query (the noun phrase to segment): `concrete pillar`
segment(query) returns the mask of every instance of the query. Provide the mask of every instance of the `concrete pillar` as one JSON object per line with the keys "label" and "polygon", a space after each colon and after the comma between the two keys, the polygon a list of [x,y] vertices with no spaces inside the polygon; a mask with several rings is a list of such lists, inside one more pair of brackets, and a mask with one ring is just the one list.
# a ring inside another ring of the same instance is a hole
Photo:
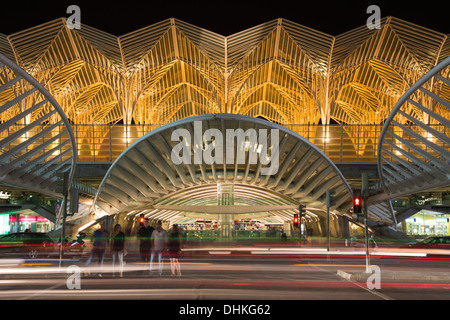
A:
{"label": "concrete pillar", "polygon": [[234,225],[234,219],[232,214],[219,214],[219,220],[218,218],[219,228],[219,234],[220,238],[225,239],[232,239],[234,233],[232,232]]}
{"label": "concrete pillar", "polygon": [[[234,229],[234,214],[218,214],[218,221],[219,237],[223,240],[231,240],[234,235],[233,229]],[[218,205],[234,205],[234,184],[217,184],[217,195]]]}

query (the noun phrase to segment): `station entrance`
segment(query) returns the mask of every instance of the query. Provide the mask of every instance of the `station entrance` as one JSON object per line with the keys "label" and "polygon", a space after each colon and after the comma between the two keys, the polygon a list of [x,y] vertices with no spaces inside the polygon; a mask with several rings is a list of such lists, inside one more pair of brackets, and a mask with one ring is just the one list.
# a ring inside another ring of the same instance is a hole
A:
{"label": "station entrance", "polygon": [[161,221],[168,227],[175,223],[180,225],[193,234],[225,240],[246,237],[277,236],[282,233],[293,235],[292,220],[301,204],[306,208],[306,215],[303,219],[303,232],[320,235],[324,233],[323,216],[326,211],[326,190],[335,190],[335,202],[330,209],[333,229],[340,230],[338,217],[344,219],[352,205],[352,192],[348,183],[333,162],[320,150],[308,140],[286,128],[262,119],[232,114],[211,114],[182,119],[154,130],[133,143],[111,166],[101,184],[94,200],[97,212],[106,215],[114,215],[135,229],[139,217],[143,215],[152,222]]}

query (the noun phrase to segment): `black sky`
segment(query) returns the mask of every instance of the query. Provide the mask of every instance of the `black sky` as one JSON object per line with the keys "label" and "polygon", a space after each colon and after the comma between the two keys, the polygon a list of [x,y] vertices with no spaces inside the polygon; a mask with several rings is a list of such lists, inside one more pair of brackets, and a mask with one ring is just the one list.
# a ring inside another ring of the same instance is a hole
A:
{"label": "black sky", "polygon": [[176,0],[153,0],[137,1],[133,0],[111,1],[87,1],[71,0],[47,1],[12,0],[1,4],[0,33],[8,35],[40,24],[57,18],[70,16],[66,12],[67,7],[72,4],[80,5],[81,11],[81,22],[88,25],[115,35],[122,35],[171,17],[176,18],[223,35],[229,35],[280,17],[299,23],[332,35],[336,35],[364,25],[369,16],[366,12],[367,7],[372,4],[376,4],[381,8],[381,17],[394,16],[446,34],[450,33],[450,20],[446,5],[448,1],[440,0],[414,2],[410,1],[344,0],[339,1],[321,0],[312,0],[308,1],[296,0],[223,0],[219,1],[193,0],[182,1]]}

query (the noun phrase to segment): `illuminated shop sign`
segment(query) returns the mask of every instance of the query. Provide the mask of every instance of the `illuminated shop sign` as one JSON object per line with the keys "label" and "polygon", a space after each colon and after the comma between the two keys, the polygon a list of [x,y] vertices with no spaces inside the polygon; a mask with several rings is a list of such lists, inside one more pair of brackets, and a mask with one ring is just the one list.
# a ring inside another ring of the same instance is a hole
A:
{"label": "illuminated shop sign", "polygon": [[[39,216],[20,216],[19,218],[19,222],[48,222],[49,220],[43,217]],[[16,222],[16,217],[14,216],[10,216],[9,218],[9,222]]]}
{"label": "illuminated shop sign", "polygon": [[8,233],[9,229],[9,225],[8,221],[9,217],[9,214],[4,214],[0,215],[0,235],[3,235]]}

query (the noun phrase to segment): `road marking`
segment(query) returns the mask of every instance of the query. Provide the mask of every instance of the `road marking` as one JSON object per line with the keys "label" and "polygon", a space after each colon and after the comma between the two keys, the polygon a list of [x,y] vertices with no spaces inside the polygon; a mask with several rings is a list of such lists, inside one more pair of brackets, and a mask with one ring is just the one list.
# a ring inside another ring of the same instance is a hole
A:
{"label": "road marking", "polygon": [[385,300],[394,300],[394,299],[388,296],[377,291],[377,289],[370,289],[367,287],[367,283],[364,285],[363,285],[357,281],[351,280],[351,278],[345,275],[349,275],[345,273],[346,272],[340,273],[338,270],[338,275],[342,278],[351,283],[379,297]]}
{"label": "road marking", "polygon": [[[366,287],[361,285],[355,281],[348,279],[344,277],[340,276],[348,282],[349,282],[377,296],[385,300],[394,300],[394,299],[388,296],[378,292],[375,290],[371,290]],[[317,269],[321,270],[325,272],[329,272],[328,270],[324,270],[319,267]],[[357,266],[355,265],[347,265],[350,266]],[[362,265],[365,267],[366,267],[366,265]],[[329,265],[324,265],[327,266]]]}
{"label": "road marking", "polygon": [[396,300],[388,296],[377,291],[377,289],[370,289],[365,286],[362,285],[352,280],[345,279],[348,281],[365,290],[385,300]]}

